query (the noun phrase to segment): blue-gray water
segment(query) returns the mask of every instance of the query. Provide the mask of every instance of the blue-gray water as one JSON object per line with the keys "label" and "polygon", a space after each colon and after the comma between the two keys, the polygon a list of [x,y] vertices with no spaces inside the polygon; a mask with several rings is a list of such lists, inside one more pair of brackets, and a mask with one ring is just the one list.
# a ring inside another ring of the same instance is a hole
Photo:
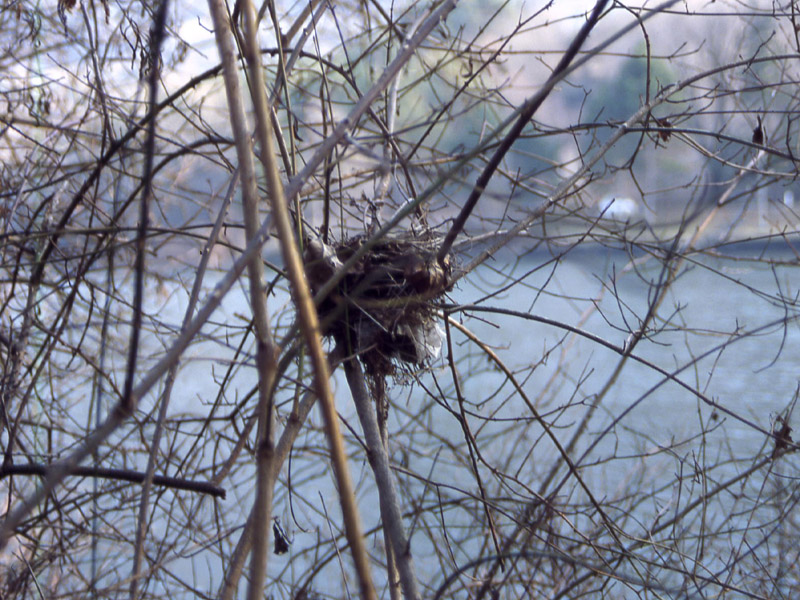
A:
{"label": "blue-gray water", "polygon": [[[788,248],[767,252],[765,261],[743,260],[761,250],[745,246],[730,249],[727,256],[696,255],[678,265],[677,275],[666,291],[658,291],[665,274],[661,260],[598,247],[568,254],[556,261],[541,252],[519,259],[503,254],[462,281],[448,298],[453,304],[508,309],[570,325],[622,348],[658,293],[666,293],[650,326],[632,353],[671,373],[741,419],[714,408],[648,366],[628,358],[613,384],[608,381],[620,362],[620,354],[565,328],[519,317],[472,310],[454,312],[452,316],[494,350],[563,448],[593,404],[598,407],[570,455],[585,483],[629,537],[639,537],[707,491],[735,476],[771,452],[774,443],[763,434],[792,402],[799,381],[800,337],[797,321],[797,259]],[[507,533],[513,527],[508,516],[519,514],[541,490],[548,494],[567,473],[564,461],[523,398],[484,351],[451,326],[453,352],[465,403],[459,407],[446,352],[416,379],[410,375],[390,387],[390,447],[406,508],[427,507],[424,516],[407,519],[421,580],[436,586],[448,572],[482,554],[491,553],[463,428],[456,416],[463,409],[480,455],[481,478],[499,527]],[[331,550],[324,510],[339,524],[337,497],[319,434],[302,433],[292,460],[291,489],[286,466],[276,492],[275,510],[293,542],[290,554],[270,558],[270,574],[286,581],[304,581],[310,563]],[[203,333],[228,337],[192,346],[186,354],[170,412],[204,418],[239,339],[229,325],[246,326],[247,296],[244,286],[235,288]],[[743,531],[775,516],[772,508],[752,510],[759,502],[759,490],[775,483],[764,469],[728,493],[715,496],[704,505],[701,524],[696,509],[674,525],[685,537],[672,548],[692,555],[701,527],[711,553],[759,542],[757,534]],[[174,568],[212,594],[219,586],[223,570],[215,546],[206,547],[199,530]],[[357,438],[344,426],[365,529],[374,528],[380,521],[371,474]],[[229,496],[216,504],[229,527],[244,524],[252,499],[252,467],[246,466],[223,482]],[[178,326],[186,295],[165,289],[152,298],[161,319]],[[226,414],[256,383],[251,365],[239,368],[227,391]],[[336,374],[337,410],[355,432],[361,432],[342,376]],[[553,501],[567,512],[586,501],[574,480],[568,478]],[[310,587],[325,592],[325,582],[342,577],[334,559]],[[593,519],[576,514],[569,517],[577,531],[595,531]],[[156,516],[152,537],[171,536],[168,521]],[[282,292],[270,298],[270,312],[276,315],[289,298]],[[680,585],[677,577],[654,568],[654,576],[665,585]],[[198,523],[216,517],[208,500],[196,514]],[[712,571],[725,564],[722,558],[702,558],[698,563]],[[190,444],[175,431],[169,436],[178,454]],[[236,435],[223,421],[213,425],[231,441]],[[753,556],[768,563],[775,555],[766,546]],[[212,460],[214,449],[208,448],[195,458],[200,465]],[[547,489],[539,490],[543,480],[555,466],[558,474]],[[795,456],[787,456],[774,471],[790,470]],[[382,547],[382,536],[373,534],[368,546]],[[667,553],[663,561],[677,567],[676,557]],[[231,442],[220,441],[220,461]],[[315,408],[310,421],[318,428],[320,420]],[[595,396],[609,386],[602,400]]]}

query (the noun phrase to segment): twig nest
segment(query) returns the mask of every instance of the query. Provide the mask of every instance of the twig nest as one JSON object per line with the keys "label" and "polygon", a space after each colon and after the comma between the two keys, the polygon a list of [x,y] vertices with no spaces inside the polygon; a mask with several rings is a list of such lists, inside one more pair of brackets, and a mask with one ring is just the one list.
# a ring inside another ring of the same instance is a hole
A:
{"label": "twig nest", "polygon": [[[451,261],[448,256],[440,265],[436,258],[439,237],[432,234],[418,237],[409,236],[385,238],[377,242],[343,275],[335,289],[318,307],[323,335],[330,336],[360,358],[371,378],[381,378],[394,373],[396,364],[420,365],[438,356],[441,350],[443,336],[435,315],[437,302],[450,288]],[[305,256],[307,277],[314,292],[318,292],[333,275],[341,272],[344,264],[367,242],[367,238],[359,236],[328,245],[316,238],[308,242]]]}

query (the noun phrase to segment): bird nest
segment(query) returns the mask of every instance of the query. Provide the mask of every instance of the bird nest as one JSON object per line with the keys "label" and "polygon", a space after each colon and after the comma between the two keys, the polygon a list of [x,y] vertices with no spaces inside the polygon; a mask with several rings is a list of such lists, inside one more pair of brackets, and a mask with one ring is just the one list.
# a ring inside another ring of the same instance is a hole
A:
{"label": "bird nest", "polygon": [[[440,238],[432,233],[422,236],[409,235],[401,237],[388,237],[378,241],[343,274],[336,287],[318,307],[323,335],[331,337],[351,354],[359,357],[369,378],[382,390],[386,375],[396,375],[397,367],[421,365],[440,354],[442,340],[435,313],[438,300],[450,289],[451,260],[448,255],[441,263],[437,260]],[[316,294],[369,240],[361,235],[329,245],[317,239],[308,243],[305,256],[306,270],[310,285]]]}

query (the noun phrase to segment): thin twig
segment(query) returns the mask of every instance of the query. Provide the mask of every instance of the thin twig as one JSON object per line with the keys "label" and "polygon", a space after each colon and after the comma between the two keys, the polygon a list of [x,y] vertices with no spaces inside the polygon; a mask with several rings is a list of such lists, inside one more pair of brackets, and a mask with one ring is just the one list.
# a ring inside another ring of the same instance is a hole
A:
{"label": "thin twig", "polygon": [[[151,442],[145,479],[142,487],[136,533],[135,551],[136,561],[132,576],[135,582],[139,576],[140,563],[144,546],[144,542],[148,521],[149,498],[152,485],[155,481],[156,460],[173,388],[177,374],[179,363],[175,362],[170,368],[167,374],[164,389],[161,395],[158,418]],[[218,214],[217,219],[206,241],[197,270],[182,324],[182,330],[187,327],[195,310],[213,246],[215,245],[221,231],[225,216],[232,200],[238,179],[238,170],[232,175],[228,190]]]}
{"label": "thin twig", "polygon": [[599,20],[608,0],[597,0],[590,16],[575,37],[541,90],[525,102],[513,127],[504,137],[477,180],[471,193],[444,239],[437,255],[437,259],[441,265],[449,254],[456,237],[463,229],[469,217],[505,155],[520,135],[538,109],[547,98],[556,85],[568,72],[568,68]]}
{"label": "thin twig", "polygon": [[[210,495],[218,498],[225,499],[226,495],[225,489],[213,483],[189,480],[181,478],[158,475],[152,475],[152,482],[156,485],[172,489],[182,490]],[[144,483],[148,473],[125,469],[93,467],[78,467],[69,474],[75,477],[87,477],[139,483]],[[8,476],[21,475],[33,475],[45,477],[50,471],[53,465],[30,464],[16,464],[0,467],[0,480]]]}
{"label": "thin twig", "polygon": [[364,93],[346,117],[339,122],[332,133],[321,144],[304,168],[296,175],[292,179],[286,187],[286,198],[291,199],[311,177],[320,163],[330,154],[333,149],[355,125],[376,99],[380,93],[389,86],[399,72],[415,53],[417,49],[434,29],[455,7],[458,0],[444,0],[437,8],[433,10],[418,29],[415,34],[404,42],[394,60],[388,65],[374,85]]}

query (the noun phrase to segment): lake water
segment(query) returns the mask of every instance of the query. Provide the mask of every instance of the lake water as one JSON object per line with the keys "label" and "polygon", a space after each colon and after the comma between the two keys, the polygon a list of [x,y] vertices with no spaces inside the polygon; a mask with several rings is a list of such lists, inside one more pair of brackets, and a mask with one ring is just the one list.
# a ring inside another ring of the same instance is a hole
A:
{"label": "lake water", "polygon": [[[793,403],[800,374],[800,334],[796,296],[800,282],[795,254],[788,248],[771,250],[761,262],[746,258],[760,255],[764,248],[730,247],[725,255],[696,255],[678,265],[675,281],[659,292],[659,279],[665,277],[661,260],[597,247],[570,253],[554,262],[548,254],[536,253],[518,260],[505,254],[473,274],[450,294],[453,304],[512,310],[576,327],[621,348],[641,322],[657,293],[665,293],[652,324],[632,353],[681,379],[683,388],[646,364],[627,359],[613,382],[611,378],[621,361],[620,353],[554,325],[477,309],[453,312],[454,317],[493,349],[563,448],[593,404],[597,406],[570,455],[588,488],[627,535],[641,537],[668,515],[676,515],[703,494],[743,472],[770,453],[775,443],[764,434]],[[409,511],[437,499],[443,508],[412,519],[414,547],[424,580],[432,582],[479,555],[491,554],[486,521],[476,496],[480,493],[471,463],[448,364],[440,359],[427,374],[391,389],[390,446]],[[513,529],[507,517],[517,514],[539,493],[557,493],[555,501],[570,517],[574,531],[597,528],[597,515],[587,516],[585,492],[568,475],[567,464],[516,388],[482,349],[451,328],[455,360],[462,386],[464,411],[481,460],[479,470],[500,527],[506,533]],[[727,573],[723,553],[764,542],[756,525],[776,518],[761,494],[777,485],[771,466],[737,483],[733,494],[720,493],[674,522],[670,532],[683,531],[681,540],[664,544],[686,555],[699,555],[699,538],[713,558],[697,561],[708,572]],[[367,526],[376,526],[378,515],[364,460],[356,464],[356,478],[362,485],[361,504]],[[666,570],[648,569],[661,584],[679,589],[685,582],[671,571],[683,558]],[[339,411],[358,430],[346,388],[339,381]],[[767,564],[776,557],[766,546],[750,558]],[[324,472],[308,468],[306,481],[319,481]],[[287,494],[279,492],[278,514],[286,506]],[[540,487],[553,468],[557,474],[547,488]],[[695,389],[719,406],[710,406],[690,390]],[[783,539],[797,539],[797,531],[782,530]],[[775,463],[782,477],[794,468]],[[308,526],[315,520],[316,507],[307,512]],[[329,507],[337,501],[332,491],[326,498]],[[304,535],[295,528],[300,545]]]}
{"label": "lake water", "polygon": [[[800,280],[794,254],[775,252],[768,257],[777,264],[769,266],[736,257],[757,252],[755,248],[740,247],[726,257],[698,257],[682,265],[679,275],[666,294],[646,338],[637,345],[633,353],[672,373],[682,368],[679,378],[700,392],[768,430],[771,418],[788,406],[798,386],[800,355],[797,296]],[[492,297],[485,305],[526,312],[580,328],[621,348],[654,300],[663,265],[651,258],[639,257],[637,266],[625,253],[598,249],[584,250],[535,272],[506,294]],[[573,400],[574,386],[565,385],[560,395],[550,391],[541,396],[543,384],[559,369],[557,378],[565,382],[583,378],[580,397],[588,397],[602,388],[621,357],[591,340],[572,335],[562,342],[567,332],[560,328],[516,318],[476,313],[494,324],[473,323],[474,332],[498,347],[498,353],[514,371],[539,362],[549,352],[547,362],[534,370],[525,388],[532,397],[555,405]],[[646,366],[629,360],[602,404],[611,416],[638,404],[625,421],[659,444],[695,430],[690,420],[707,407],[687,390],[671,382],[649,391],[665,377]],[[471,305],[509,280],[505,273],[521,274],[540,265],[545,257],[533,258],[520,265],[502,267],[494,273],[485,268],[458,291],[455,301]],[[728,416],[726,430],[752,451],[765,441],[762,434]],[[552,350],[558,343],[570,344],[567,359],[558,364],[558,353]],[[472,381],[477,394],[481,388],[493,388],[490,379]]]}
{"label": "lake water", "polygon": [[[567,540],[585,535],[611,544],[587,498],[587,489],[624,534],[625,542],[656,583],[678,589],[686,582],[672,570],[692,555],[701,574],[725,577],[729,557],[758,546],[747,560],[771,565],[779,551],[759,536],[759,525],[774,521],[782,506],[766,502],[763,495],[797,494],[787,475],[797,476],[795,455],[780,459],[711,497],[700,508],[687,508],[705,493],[737,476],[770,454],[775,443],[763,433],[792,405],[800,375],[797,258],[789,247],[769,250],[761,262],[744,258],[762,255],[762,247],[730,247],[724,255],[695,255],[678,266],[674,282],[662,290],[663,262],[652,257],[594,246],[558,257],[539,252],[520,257],[504,252],[462,281],[449,297],[452,306],[474,306],[450,315],[487,345],[515,379],[518,390],[487,352],[451,326],[454,363],[461,383],[463,403],[458,401],[446,352],[421,373],[407,375],[390,387],[390,448],[421,580],[433,589],[462,564],[494,553],[461,415],[468,426],[482,486],[501,535],[510,535],[522,513],[543,493],[561,514],[544,529]],[[235,409],[255,384],[251,355],[234,355],[247,323],[246,289],[237,285],[204,331],[206,339],[187,350],[170,409],[174,422],[163,445],[172,451],[161,472],[172,474],[188,454],[229,367],[236,367],[200,447],[192,449],[187,468],[216,472],[240,433],[249,410]],[[287,597],[310,578],[309,589],[328,592],[325,581],[342,581],[329,529],[340,544],[338,501],[315,408],[276,487],[275,511],[293,543],[290,553],[270,558],[270,576],[283,582],[269,588],[274,597]],[[181,505],[196,526],[178,534],[184,545],[171,568],[213,595],[223,574],[222,555],[237,538],[253,498],[252,457],[245,451],[235,472],[221,483],[229,491],[225,501],[175,501],[165,492],[151,528],[152,547],[177,533],[168,513]],[[359,502],[370,551],[382,557],[377,499],[360,441],[360,428],[343,377],[337,372],[334,382]],[[144,363],[157,359],[163,347],[147,330],[179,327],[186,295],[165,286],[149,293],[153,318],[146,321]],[[645,336],[632,353],[681,379],[684,388],[647,365],[628,358],[620,368],[621,353],[557,324],[569,325],[621,349],[660,292],[665,294]],[[591,415],[569,454],[586,488],[576,484],[552,438],[567,447],[586,415]],[[136,426],[126,433],[131,449],[126,465],[144,464]],[[103,557],[124,575],[129,558],[110,550]],[[799,532],[781,524],[782,548],[792,549]],[[289,298],[283,291],[269,298],[271,314],[278,314]],[[216,525],[229,532],[219,546],[206,541]],[[289,385],[279,393],[284,418],[295,386]],[[547,549],[546,535],[537,533],[524,549]],[[132,525],[134,509],[114,524],[121,532]],[[636,545],[650,531],[661,546]],[[676,520],[665,533],[656,528],[670,516]],[[89,414],[76,407],[74,419],[86,423]],[[716,409],[698,398],[692,388],[719,405]],[[313,576],[308,566],[323,561],[326,566]],[[630,576],[636,564],[625,563],[619,573]],[[124,496],[135,507],[138,488]],[[746,560],[735,560],[736,569],[749,568]],[[351,574],[350,561],[345,552],[344,571]],[[144,400],[142,410],[151,410],[152,398]]]}

